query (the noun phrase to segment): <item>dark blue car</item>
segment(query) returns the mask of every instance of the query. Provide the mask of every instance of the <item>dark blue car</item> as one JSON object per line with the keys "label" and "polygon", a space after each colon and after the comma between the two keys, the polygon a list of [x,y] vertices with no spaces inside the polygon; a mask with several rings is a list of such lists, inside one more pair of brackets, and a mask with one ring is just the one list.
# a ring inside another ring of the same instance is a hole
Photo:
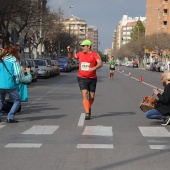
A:
{"label": "dark blue car", "polygon": [[60,71],[63,72],[71,72],[72,70],[71,62],[69,58],[67,57],[57,57],[57,60],[60,67]]}

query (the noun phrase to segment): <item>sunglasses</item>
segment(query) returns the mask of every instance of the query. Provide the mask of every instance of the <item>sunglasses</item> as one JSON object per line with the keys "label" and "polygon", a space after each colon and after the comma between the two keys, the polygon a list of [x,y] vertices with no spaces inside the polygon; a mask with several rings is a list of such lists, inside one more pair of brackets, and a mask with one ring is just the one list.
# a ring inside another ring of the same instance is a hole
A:
{"label": "sunglasses", "polygon": [[88,45],[80,45],[83,47],[87,46],[88,48]]}

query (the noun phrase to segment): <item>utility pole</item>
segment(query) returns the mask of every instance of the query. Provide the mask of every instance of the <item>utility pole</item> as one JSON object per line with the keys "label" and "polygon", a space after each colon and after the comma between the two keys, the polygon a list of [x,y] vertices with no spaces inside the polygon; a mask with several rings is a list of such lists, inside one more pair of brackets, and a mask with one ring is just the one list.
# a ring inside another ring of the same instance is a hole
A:
{"label": "utility pole", "polygon": [[40,46],[39,53],[42,58],[42,0],[41,0],[40,5],[40,33],[39,31],[40,37]]}

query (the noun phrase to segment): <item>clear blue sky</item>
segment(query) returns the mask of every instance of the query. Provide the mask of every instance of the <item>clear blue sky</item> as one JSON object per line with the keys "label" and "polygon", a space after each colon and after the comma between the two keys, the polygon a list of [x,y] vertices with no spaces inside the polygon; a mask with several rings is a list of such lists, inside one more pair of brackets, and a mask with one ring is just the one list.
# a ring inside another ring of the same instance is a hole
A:
{"label": "clear blue sky", "polygon": [[[100,43],[99,48],[100,51],[104,52],[104,49],[109,48],[111,48],[111,42],[112,44],[114,30],[116,27],[118,23],[122,18],[123,15],[127,15],[130,17],[141,17],[139,16],[145,17],[146,15],[146,0],[83,0],[85,1],[79,0],[48,0],[48,4],[51,8],[51,10],[57,10],[61,5],[61,8],[64,13],[64,17],[68,17],[72,14],[77,17],[81,19],[86,20],[88,26],[89,25],[93,25],[97,27],[99,32],[99,39]],[[70,8],[70,6],[72,6],[75,8]]]}

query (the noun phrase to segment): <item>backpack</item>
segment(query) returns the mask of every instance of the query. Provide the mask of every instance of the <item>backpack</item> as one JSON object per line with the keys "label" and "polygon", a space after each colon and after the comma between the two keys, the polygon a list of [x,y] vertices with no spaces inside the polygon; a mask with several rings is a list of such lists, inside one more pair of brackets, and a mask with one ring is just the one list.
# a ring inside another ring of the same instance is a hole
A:
{"label": "backpack", "polygon": [[14,63],[10,62],[4,60],[1,60],[0,63],[0,81],[1,81],[0,85],[0,89],[12,89],[16,88],[15,78],[14,73],[14,69],[13,64]]}

